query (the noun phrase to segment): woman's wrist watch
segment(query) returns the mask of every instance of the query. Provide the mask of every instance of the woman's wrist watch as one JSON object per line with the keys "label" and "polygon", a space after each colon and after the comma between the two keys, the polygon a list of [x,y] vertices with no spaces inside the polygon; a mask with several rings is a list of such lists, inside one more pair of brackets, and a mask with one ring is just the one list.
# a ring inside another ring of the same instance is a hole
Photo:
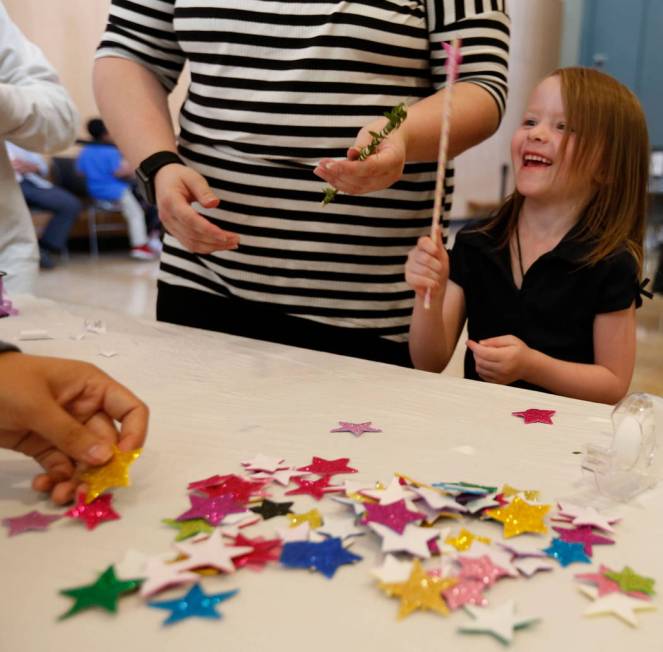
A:
{"label": "woman's wrist watch", "polygon": [[169,164],[174,163],[185,165],[184,161],[174,152],[170,151],[161,151],[151,155],[142,161],[135,172],[137,185],[140,193],[149,204],[156,205],[156,197],[154,183],[154,178],[159,170],[163,167]]}

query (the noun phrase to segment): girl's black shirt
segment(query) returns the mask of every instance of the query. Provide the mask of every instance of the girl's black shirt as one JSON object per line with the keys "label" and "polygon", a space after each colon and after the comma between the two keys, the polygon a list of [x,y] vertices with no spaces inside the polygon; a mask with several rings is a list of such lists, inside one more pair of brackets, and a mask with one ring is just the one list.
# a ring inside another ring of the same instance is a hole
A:
{"label": "girl's black shirt", "polygon": [[[572,228],[554,249],[538,258],[526,272],[521,288],[516,287],[513,277],[509,247],[500,247],[501,233],[480,231],[481,222],[464,227],[457,235],[450,256],[450,279],[464,290],[469,338],[475,341],[505,335],[513,335],[525,342],[527,346],[560,360],[590,364],[594,364],[593,323],[596,315],[627,309],[635,301],[638,308],[641,304],[636,260],[624,247],[590,267],[582,262],[592,243],[578,240],[576,227]],[[479,380],[472,352],[468,349],[465,354],[464,373],[466,378]],[[512,386],[543,391],[547,390],[523,381],[515,381]]]}

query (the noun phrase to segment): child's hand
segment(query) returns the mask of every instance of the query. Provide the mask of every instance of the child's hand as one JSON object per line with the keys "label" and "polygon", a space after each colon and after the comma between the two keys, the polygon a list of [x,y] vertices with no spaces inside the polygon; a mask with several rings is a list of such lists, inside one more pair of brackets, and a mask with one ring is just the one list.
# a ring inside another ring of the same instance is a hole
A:
{"label": "child's hand", "polygon": [[485,381],[500,384],[509,384],[522,378],[529,354],[531,350],[520,338],[510,335],[486,339],[479,342],[468,340],[467,345],[474,355],[477,374]]}
{"label": "child's hand", "polygon": [[370,144],[373,139],[369,131],[379,132],[387,123],[386,118],[379,118],[360,130],[353,146],[347,150],[347,160],[322,159],[314,171],[316,175],[338,190],[351,195],[364,194],[390,187],[401,178],[406,160],[406,145],[404,133],[401,129],[394,130],[378,145],[376,151],[363,161],[358,160],[361,148]]}
{"label": "child's hand", "polygon": [[446,286],[449,273],[449,261],[447,252],[442,243],[440,232],[438,228],[437,233],[437,244],[428,236],[420,237],[416,247],[409,251],[405,269],[405,277],[408,284],[417,294],[423,296],[429,288],[433,295]]}

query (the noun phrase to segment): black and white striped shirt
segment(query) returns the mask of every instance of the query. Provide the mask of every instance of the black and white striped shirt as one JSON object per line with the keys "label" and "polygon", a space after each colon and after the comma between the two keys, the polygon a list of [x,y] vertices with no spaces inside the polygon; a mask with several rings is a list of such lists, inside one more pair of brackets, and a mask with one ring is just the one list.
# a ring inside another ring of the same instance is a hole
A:
{"label": "black and white striped shirt", "polygon": [[[414,295],[404,282],[404,263],[408,250],[431,228],[435,163],[408,163],[402,179],[386,190],[359,196],[338,195],[326,208],[321,206],[323,182],[311,172],[322,157],[343,157],[361,127],[399,103],[412,104],[445,85],[443,41],[461,37],[463,58],[458,78],[479,85],[492,95],[502,114],[506,100],[509,23],[503,0],[361,0],[357,2],[334,2],[330,0],[113,0],[107,28],[96,56],[123,56],[147,66],[170,91],[188,60],[192,80],[180,116],[179,153],[205,177],[222,202],[216,210],[197,209],[213,223],[240,236],[239,249],[202,256],[188,252],[171,236],[166,237],[160,272],[162,282],[259,302],[291,315],[333,325],[369,331],[396,341],[406,341]],[[446,227],[453,188],[453,165],[448,165],[443,223]]]}

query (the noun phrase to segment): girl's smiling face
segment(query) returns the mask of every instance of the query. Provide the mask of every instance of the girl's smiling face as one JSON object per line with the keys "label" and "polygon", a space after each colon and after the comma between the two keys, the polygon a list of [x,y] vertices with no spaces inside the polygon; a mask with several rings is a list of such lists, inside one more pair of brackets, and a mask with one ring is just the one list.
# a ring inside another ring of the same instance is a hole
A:
{"label": "girl's smiling face", "polygon": [[512,159],[517,190],[526,198],[541,200],[571,200],[576,198],[582,202],[588,192],[588,184],[575,182],[569,173],[575,138],[574,133],[568,133],[566,148],[562,150],[562,142],[568,130],[563,102],[559,76],[553,75],[543,80],[534,90],[530,98],[522,123],[513,136],[511,146]]}

